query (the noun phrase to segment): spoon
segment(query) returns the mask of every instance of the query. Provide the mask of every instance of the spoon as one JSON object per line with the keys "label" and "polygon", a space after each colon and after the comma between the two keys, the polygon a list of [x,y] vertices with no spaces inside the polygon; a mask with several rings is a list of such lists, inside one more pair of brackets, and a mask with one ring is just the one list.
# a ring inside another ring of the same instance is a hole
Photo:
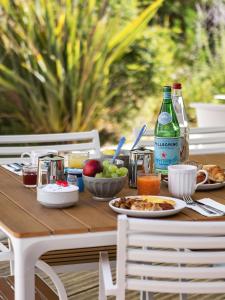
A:
{"label": "spoon", "polygon": [[131,149],[132,151],[139,142],[141,138],[144,134],[147,128],[147,126],[145,123],[139,132],[133,145]]}
{"label": "spoon", "polygon": [[112,159],[112,163],[114,163],[116,159],[119,155],[122,147],[124,144],[126,140],[126,138],[124,137],[122,137],[119,142],[113,157]]}

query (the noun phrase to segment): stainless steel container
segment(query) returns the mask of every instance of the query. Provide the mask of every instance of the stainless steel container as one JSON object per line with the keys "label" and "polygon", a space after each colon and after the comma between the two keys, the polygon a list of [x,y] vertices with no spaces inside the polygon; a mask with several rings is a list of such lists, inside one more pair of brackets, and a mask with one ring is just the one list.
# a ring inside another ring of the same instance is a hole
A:
{"label": "stainless steel container", "polygon": [[39,157],[38,162],[38,172],[37,185],[40,186],[45,184],[54,183],[58,180],[64,180],[64,157],[53,154],[50,154]]}
{"label": "stainless steel container", "polygon": [[132,188],[137,188],[137,173],[138,171],[142,171],[146,173],[152,173],[154,169],[153,162],[153,151],[149,149],[141,148],[137,149],[131,150],[129,160],[129,186]]}

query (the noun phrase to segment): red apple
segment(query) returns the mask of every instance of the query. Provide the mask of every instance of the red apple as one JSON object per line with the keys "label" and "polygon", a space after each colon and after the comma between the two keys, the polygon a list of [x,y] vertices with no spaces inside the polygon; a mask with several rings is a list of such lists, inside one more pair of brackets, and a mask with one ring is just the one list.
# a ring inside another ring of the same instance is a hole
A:
{"label": "red apple", "polygon": [[98,173],[102,172],[103,170],[102,164],[101,161],[93,159],[89,160],[85,163],[83,170],[83,174],[86,176],[93,177]]}

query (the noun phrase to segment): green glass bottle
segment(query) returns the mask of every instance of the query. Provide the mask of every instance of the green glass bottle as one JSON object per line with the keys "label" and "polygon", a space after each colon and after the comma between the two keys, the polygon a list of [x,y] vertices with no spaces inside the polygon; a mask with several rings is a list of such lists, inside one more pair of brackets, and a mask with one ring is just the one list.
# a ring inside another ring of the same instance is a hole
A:
{"label": "green glass bottle", "polygon": [[165,175],[168,174],[168,166],[180,163],[180,130],[179,125],[175,111],[173,106],[171,94],[171,86],[163,86],[163,101],[158,118],[156,123],[155,130],[154,153],[154,159],[155,171],[161,173]]}

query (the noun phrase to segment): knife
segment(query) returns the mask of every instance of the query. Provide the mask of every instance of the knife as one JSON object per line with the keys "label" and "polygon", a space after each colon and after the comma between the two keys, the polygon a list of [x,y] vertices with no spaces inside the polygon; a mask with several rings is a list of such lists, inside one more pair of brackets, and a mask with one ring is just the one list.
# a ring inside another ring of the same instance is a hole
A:
{"label": "knife", "polygon": [[211,210],[222,215],[225,215],[225,212],[214,207],[207,204],[201,203],[203,202],[196,201],[198,204]]}

